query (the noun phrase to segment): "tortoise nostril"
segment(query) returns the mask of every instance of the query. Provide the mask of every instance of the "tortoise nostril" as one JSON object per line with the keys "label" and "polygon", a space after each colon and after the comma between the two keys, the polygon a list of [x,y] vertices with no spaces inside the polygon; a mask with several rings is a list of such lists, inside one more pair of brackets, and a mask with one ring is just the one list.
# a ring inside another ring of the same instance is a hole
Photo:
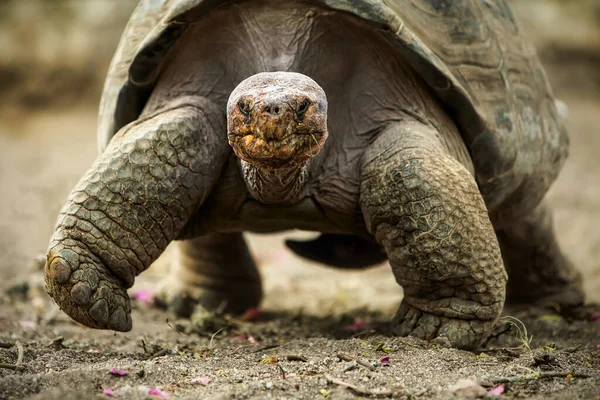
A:
{"label": "tortoise nostril", "polygon": [[264,108],[264,112],[266,115],[275,116],[280,115],[280,112],[282,112],[282,108],[278,105],[266,105]]}

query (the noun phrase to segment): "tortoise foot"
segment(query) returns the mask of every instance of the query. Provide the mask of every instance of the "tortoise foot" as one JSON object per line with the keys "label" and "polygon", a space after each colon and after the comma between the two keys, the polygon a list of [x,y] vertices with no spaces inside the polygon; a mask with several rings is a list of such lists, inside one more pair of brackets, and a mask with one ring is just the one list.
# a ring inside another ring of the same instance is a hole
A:
{"label": "tortoise foot", "polygon": [[392,321],[392,331],[399,336],[412,336],[427,340],[445,347],[452,347],[464,349],[476,349],[487,335],[493,326],[494,322],[489,320],[467,319],[451,318],[437,315],[431,312],[425,312],[404,302],[403,301]]}
{"label": "tortoise foot", "polygon": [[194,285],[186,283],[173,277],[164,280],[158,291],[157,300],[158,305],[164,307],[170,312],[180,317],[189,318],[198,306],[206,310],[232,314],[240,314],[249,308],[256,307],[259,305],[262,298],[262,287],[260,283],[255,281],[229,282],[214,287]]}
{"label": "tortoise foot", "polygon": [[550,308],[562,311],[567,311],[582,306],[585,300],[585,296],[582,290],[581,286],[577,281],[569,285],[559,288],[553,293],[537,299],[535,301],[535,305],[539,307]]}
{"label": "tortoise foot", "polygon": [[49,257],[45,267],[45,278],[47,290],[62,310],[78,322],[89,327],[99,329],[107,329],[124,332],[131,331],[132,325],[130,299],[123,284],[105,268],[100,268],[99,264],[71,260],[76,253],[69,251],[64,254],[56,254]]}

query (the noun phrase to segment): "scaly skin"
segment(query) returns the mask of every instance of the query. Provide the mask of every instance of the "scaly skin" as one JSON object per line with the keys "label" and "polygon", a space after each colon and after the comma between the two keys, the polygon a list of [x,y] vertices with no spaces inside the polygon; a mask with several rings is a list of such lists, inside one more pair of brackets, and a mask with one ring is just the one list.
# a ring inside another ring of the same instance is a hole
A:
{"label": "scaly skin", "polygon": [[145,117],[123,128],[112,140],[108,148],[95,162],[73,190],[59,217],[56,230],[52,238],[45,268],[45,276],[47,291],[64,311],[77,321],[89,327],[127,331],[131,329],[130,304],[126,289],[133,285],[135,276],[147,269],[175,237],[204,200],[217,180],[223,165],[230,151],[225,137],[216,133],[225,131],[223,114],[210,102],[201,98],[182,98],[170,109]]}
{"label": "scaly skin", "polygon": [[282,72],[267,72],[254,75],[241,82],[231,93],[227,106],[229,143],[238,157],[248,163],[260,169],[286,169],[297,168],[319,152],[328,136],[327,127],[327,100],[323,89],[309,77],[298,73]]}
{"label": "scaly skin", "polygon": [[229,313],[238,314],[249,308],[258,306],[262,298],[262,286],[260,276],[256,265],[251,255],[242,233],[238,232],[230,233],[214,233],[183,241],[177,243],[177,254],[169,277],[165,280],[159,293],[159,301],[178,316],[189,317],[198,303],[206,310],[218,310]]}
{"label": "scaly skin", "polygon": [[428,340],[435,340],[445,345],[468,349],[476,348],[494,325],[502,310],[505,298],[506,275],[495,234],[474,178],[442,146],[436,130],[420,123],[405,121],[387,128],[365,153],[362,167],[361,206],[368,228],[385,249],[398,283],[403,286],[405,297],[393,321],[393,331],[402,337],[409,334]]}
{"label": "scaly skin", "polygon": [[327,122],[327,99],[324,91],[314,80],[300,73],[286,72],[262,72],[243,80],[232,92],[227,103],[227,133],[229,142],[235,153],[242,161],[243,174],[249,191],[253,197],[265,204],[290,204],[296,202],[301,198],[308,173],[307,166],[310,159],[318,154],[328,137]]}
{"label": "scaly skin", "polygon": [[506,227],[497,233],[505,265],[510,276],[507,288],[507,303],[518,304],[536,304],[542,306],[558,307],[565,310],[582,305],[584,301],[584,296],[581,284],[581,276],[561,251],[557,242],[553,227],[552,210],[548,204],[544,201],[527,217]]}

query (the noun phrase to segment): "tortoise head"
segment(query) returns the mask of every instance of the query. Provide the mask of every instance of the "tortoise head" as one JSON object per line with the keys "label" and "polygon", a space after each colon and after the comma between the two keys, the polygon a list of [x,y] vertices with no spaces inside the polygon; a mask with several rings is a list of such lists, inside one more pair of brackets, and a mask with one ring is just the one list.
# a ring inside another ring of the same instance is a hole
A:
{"label": "tortoise head", "polygon": [[289,72],[267,72],[254,75],[241,82],[230,95],[227,106],[228,140],[237,156],[248,163],[257,167],[273,169],[299,167],[320,151],[327,137],[327,99],[324,91],[314,80],[302,74]]}

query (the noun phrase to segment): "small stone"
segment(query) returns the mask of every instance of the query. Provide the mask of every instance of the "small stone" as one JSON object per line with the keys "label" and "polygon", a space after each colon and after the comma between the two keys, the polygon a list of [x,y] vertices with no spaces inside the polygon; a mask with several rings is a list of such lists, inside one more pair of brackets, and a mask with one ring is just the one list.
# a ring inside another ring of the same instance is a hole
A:
{"label": "small stone", "polygon": [[458,396],[462,396],[468,398],[472,398],[483,397],[487,395],[487,390],[480,385],[475,381],[471,379],[461,379],[455,384],[449,387],[448,391],[454,395]]}

